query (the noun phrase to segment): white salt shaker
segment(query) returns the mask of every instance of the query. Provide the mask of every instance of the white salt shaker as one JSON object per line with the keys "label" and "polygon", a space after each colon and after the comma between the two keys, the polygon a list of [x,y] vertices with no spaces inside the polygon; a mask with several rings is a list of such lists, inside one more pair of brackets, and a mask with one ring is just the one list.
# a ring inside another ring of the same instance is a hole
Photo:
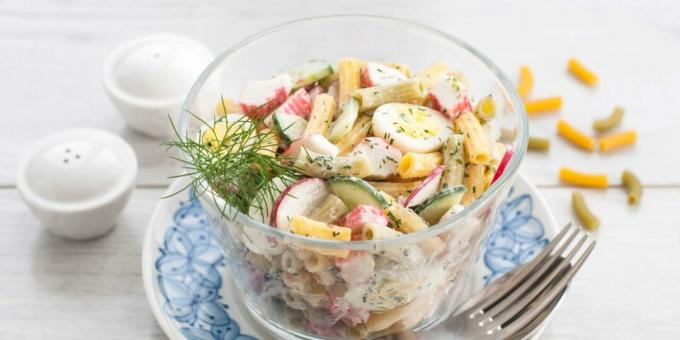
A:
{"label": "white salt shaker", "polygon": [[17,187],[23,199],[44,227],[55,234],[72,239],[86,239],[99,236],[109,231],[116,223],[133,190],[137,173],[137,161],[134,151],[125,141],[116,135],[99,129],[82,128],[61,131],[44,137],[29,147],[20,160],[17,173]]}

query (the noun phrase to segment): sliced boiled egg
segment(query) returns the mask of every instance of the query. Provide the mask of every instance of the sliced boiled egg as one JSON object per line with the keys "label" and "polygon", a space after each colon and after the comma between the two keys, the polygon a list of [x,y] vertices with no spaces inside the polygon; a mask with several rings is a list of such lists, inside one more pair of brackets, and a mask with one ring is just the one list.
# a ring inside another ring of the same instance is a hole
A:
{"label": "sliced boiled egg", "polygon": [[427,107],[412,104],[398,103],[390,103],[379,106],[375,111],[372,118],[372,128],[374,136],[383,138],[386,142],[398,148],[403,152],[431,152],[441,149],[443,143],[452,132],[452,123],[441,113]]}

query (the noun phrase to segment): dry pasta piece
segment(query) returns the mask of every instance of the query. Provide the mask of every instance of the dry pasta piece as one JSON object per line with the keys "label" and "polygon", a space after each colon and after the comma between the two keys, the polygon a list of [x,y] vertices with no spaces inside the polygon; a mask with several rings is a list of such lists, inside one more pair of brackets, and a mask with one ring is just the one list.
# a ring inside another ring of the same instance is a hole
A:
{"label": "dry pasta piece", "polygon": [[592,231],[598,228],[600,224],[599,219],[592,213],[588,207],[582,194],[573,191],[572,196],[572,206],[575,213],[585,228]]}
{"label": "dry pasta piece", "polygon": [[365,62],[352,58],[343,58],[338,63],[338,71],[337,69],[339,84],[339,97],[338,106],[342,106],[351,97],[355,90],[360,88],[361,81],[360,80],[361,69],[365,66]]}
{"label": "dry pasta piece", "polygon": [[339,150],[339,155],[346,155],[367,136],[370,129],[372,123],[370,118],[366,116],[360,116],[355,122],[352,130],[335,144]]}
{"label": "dry pasta piece", "polygon": [[625,170],[622,174],[622,180],[623,184],[628,190],[628,205],[634,205],[638,203],[642,195],[643,188],[638,178],[631,171]]}
{"label": "dry pasta piece", "polygon": [[637,134],[635,130],[632,130],[624,132],[618,133],[606,136],[600,139],[599,146],[601,152],[607,152],[619,148],[635,144],[637,138]]}
{"label": "dry pasta piece", "polygon": [[427,175],[438,166],[442,164],[443,157],[441,152],[421,153],[408,152],[407,154],[403,156],[398,165],[397,171],[400,177],[405,179],[423,177]]}
{"label": "dry pasta piece", "polygon": [[421,78],[427,89],[431,89],[438,80],[440,75],[448,73],[451,71],[447,63],[442,61],[440,61],[433,64],[426,69],[421,73],[419,77]]}
{"label": "dry pasta piece", "polygon": [[549,150],[550,146],[550,140],[546,138],[531,137],[530,135],[528,143],[528,150],[536,151],[540,151],[544,152]]}
{"label": "dry pasta piece", "polygon": [[562,98],[559,96],[550,97],[539,99],[524,102],[525,108],[529,116],[536,114],[551,111],[555,111],[561,109],[562,105]]}
{"label": "dry pasta piece", "polygon": [[488,181],[491,177],[486,176],[486,166],[472,163],[468,163],[465,168],[464,185],[467,189],[461,201],[462,206],[468,206],[482,195],[488,186],[489,182]]}
{"label": "dry pasta piece", "polygon": [[395,62],[391,62],[386,64],[386,66],[391,67],[398,70],[408,78],[411,78],[412,74],[412,72],[410,66],[406,64]]}
{"label": "dry pasta piece", "polygon": [[583,65],[581,62],[574,58],[570,58],[568,62],[568,69],[571,74],[579,80],[585,84],[592,87],[596,85],[598,81],[597,75]]}
{"label": "dry pasta piece", "polygon": [[604,174],[590,174],[581,172],[571,169],[564,167],[563,166],[560,170],[559,176],[562,181],[572,184],[586,187],[603,188],[608,187],[608,177]]}
{"label": "dry pasta piece", "polygon": [[533,74],[531,70],[528,66],[521,66],[519,72],[519,80],[517,85],[517,89],[518,93],[522,99],[527,99],[533,87]]}
{"label": "dry pasta piece", "polygon": [[427,96],[427,92],[423,82],[420,79],[414,78],[386,85],[363,88],[354,91],[353,95],[360,103],[359,111],[363,112],[374,109],[383,104],[396,102],[403,103],[422,102]]}
{"label": "dry pasta piece", "polygon": [[454,125],[456,130],[464,135],[464,145],[466,156],[469,162],[476,164],[487,164],[493,160],[493,155],[490,143],[485,131],[477,118],[470,111],[462,114],[455,120]]}
{"label": "dry pasta piece", "polygon": [[599,132],[605,132],[610,130],[614,128],[619,125],[623,118],[624,114],[624,110],[621,106],[616,106],[611,114],[606,118],[593,121],[593,129]]}
{"label": "dry pasta piece", "polygon": [[369,185],[370,184],[375,188],[380,191],[382,191],[394,197],[404,196],[408,196],[412,190],[419,186],[423,181],[407,181],[401,182],[379,181],[369,181]]}
{"label": "dry pasta piece", "polygon": [[325,94],[318,94],[314,100],[309,121],[303,135],[308,136],[317,133],[327,137],[328,135],[336,108],[336,103],[332,96]]}
{"label": "dry pasta piece", "polygon": [[563,119],[559,119],[557,126],[558,133],[572,143],[584,149],[592,152],[595,148],[596,141],[591,137],[581,132],[575,128]]}

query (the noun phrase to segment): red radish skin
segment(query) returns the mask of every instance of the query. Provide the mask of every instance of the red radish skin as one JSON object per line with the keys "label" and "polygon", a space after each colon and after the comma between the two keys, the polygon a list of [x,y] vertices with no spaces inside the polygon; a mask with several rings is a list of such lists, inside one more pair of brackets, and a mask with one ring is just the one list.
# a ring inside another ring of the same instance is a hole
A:
{"label": "red radish skin", "polygon": [[[444,165],[440,165],[431,172],[423,181],[419,186],[414,189],[408,197],[404,200],[403,205],[407,207],[415,206],[423,202],[428,198],[435,194],[438,189],[440,180],[445,167]],[[423,190],[429,187],[434,187],[431,193],[424,193]]]}
{"label": "red radish skin", "polygon": [[306,119],[308,118],[312,108],[312,104],[311,97],[304,88],[301,88],[292,95],[288,97],[285,101],[277,110],[285,113],[292,114],[302,117]]}
{"label": "red radish skin", "polygon": [[499,164],[498,168],[495,173],[491,183],[492,184],[499,178],[501,177],[504,172],[507,165],[511,159],[514,152],[512,149],[508,148],[505,152]]}
{"label": "red radish skin", "polygon": [[304,178],[290,185],[276,198],[270,218],[270,225],[275,228],[283,229],[287,229],[290,218],[297,215],[308,216],[316,207],[314,203],[319,203],[329,192],[324,181],[317,178]]}
{"label": "red radish skin", "polygon": [[368,205],[358,205],[338,222],[338,225],[351,228],[352,230],[352,240],[357,240],[361,239],[362,229],[364,224],[369,223],[379,226],[388,226],[388,221],[387,217],[382,210],[376,207]]}

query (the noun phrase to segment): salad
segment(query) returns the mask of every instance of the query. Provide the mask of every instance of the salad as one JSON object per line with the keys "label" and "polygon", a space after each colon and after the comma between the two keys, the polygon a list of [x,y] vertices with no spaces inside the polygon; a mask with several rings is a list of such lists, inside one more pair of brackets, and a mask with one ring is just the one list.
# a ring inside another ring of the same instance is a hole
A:
{"label": "salad", "polygon": [[[287,70],[272,78],[247,82],[239,97],[222,97],[217,105],[215,121],[204,122],[197,139],[183,139],[173,144],[191,156],[190,172],[198,182],[205,183],[230,207],[283,232],[311,238],[345,242],[389,239],[424,230],[457,214],[480,197],[502,173],[513,152],[499,141],[499,130],[493,125],[498,103],[487,93],[476,99],[470,94],[468,80],[443,62],[437,62],[416,75],[406,64],[372,62],[346,57],[335,63],[315,60]],[[475,257],[463,252],[481,239],[480,219],[455,233],[441,234],[413,244],[362,251],[308,246],[292,240],[274,238],[250,226],[229,227],[225,234],[242,271],[249,274],[245,281],[251,286],[247,290],[255,299],[268,300],[281,318],[277,322],[289,329],[320,336],[341,337],[365,337],[411,328],[445,306],[447,298]]]}

